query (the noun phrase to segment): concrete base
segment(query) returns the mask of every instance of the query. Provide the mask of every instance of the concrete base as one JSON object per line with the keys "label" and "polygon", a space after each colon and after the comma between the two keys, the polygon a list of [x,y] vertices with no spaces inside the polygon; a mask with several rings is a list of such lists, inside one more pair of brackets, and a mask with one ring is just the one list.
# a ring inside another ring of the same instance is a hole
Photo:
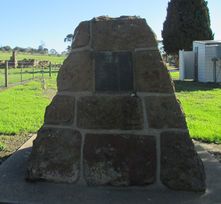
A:
{"label": "concrete base", "polygon": [[180,204],[217,204],[221,203],[221,164],[216,160],[200,146],[195,146],[204,163],[207,177],[207,189],[205,194],[176,191],[169,190],[165,188],[153,185],[154,186],[142,187],[119,188],[103,187],[92,187],[70,184],[58,184],[43,182],[30,183],[25,181],[24,177],[27,165],[27,160],[31,150],[32,142],[34,138],[33,137],[14,154],[0,166],[0,203],[44,203],[77,203],[85,204],[86,203],[95,204],[103,203],[107,204],[111,203],[118,204],[116,203],[123,204],[137,203],[141,204],[145,203],[160,204],[169,204],[173,203]]}

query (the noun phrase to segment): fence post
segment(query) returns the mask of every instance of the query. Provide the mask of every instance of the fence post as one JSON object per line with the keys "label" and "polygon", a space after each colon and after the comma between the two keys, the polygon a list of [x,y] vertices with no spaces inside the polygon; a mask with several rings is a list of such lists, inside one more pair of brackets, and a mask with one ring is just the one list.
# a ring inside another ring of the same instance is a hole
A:
{"label": "fence post", "polygon": [[34,80],[34,75],[35,69],[33,65],[33,70],[32,77]]}
{"label": "fence post", "polygon": [[41,69],[42,74],[42,78],[44,78],[44,67],[42,65],[42,71]]}
{"label": "fence post", "polygon": [[51,77],[52,65],[50,61],[49,68],[49,77]]}
{"label": "fence post", "polygon": [[8,87],[8,61],[5,61],[5,87]]}
{"label": "fence post", "polygon": [[23,64],[21,64],[21,69],[20,67],[21,71],[20,70],[21,78],[21,84],[23,80],[23,75],[22,77],[23,71]]}

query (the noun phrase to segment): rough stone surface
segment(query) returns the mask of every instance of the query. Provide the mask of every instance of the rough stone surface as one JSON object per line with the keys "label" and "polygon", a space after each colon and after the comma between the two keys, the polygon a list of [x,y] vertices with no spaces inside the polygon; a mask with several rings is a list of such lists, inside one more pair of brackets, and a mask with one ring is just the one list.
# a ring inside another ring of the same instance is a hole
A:
{"label": "rough stone surface", "polygon": [[102,17],[104,18],[97,18],[92,21],[92,36],[93,34],[92,42],[92,47],[98,51],[131,50],[135,48],[157,47],[156,40],[153,33],[150,28],[146,23],[145,19],[137,18],[126,17],[113,19],[114,18],[108,18]]}
{"label": "rough stone surface", "polygon": [[162,61],[162,59],[159,53],[159,51],[155,51],[151,50],[153,51],[140,51],[135,53],[135,86],[137,91],[144,92],[154,92],[169,93],[174,93],[172,81],[170,77],[166,67]]}
{"label": "rough stone surface", "polygon": [[77,131],[69,129],[61,129],[43,128],[39,130],[37,138],[34,142],[27,173],[27,179],[32,180],[46,180],[58,182],[65,182],[72,183],[77,181],[79,177],[80,165],[81,134]]}
{"label": "rough stone surface", "polygon": [[72,49],[77,48],[83,47],[88,45],[89,44],[90,36],[90,22],[88,21],[84,21],[83,23],[82,21],[76,29],[74,33],[73,41],[72,45]]}
{"label": "rough stone surface", "polygon": [[184,115],[180,106],[174,94],[174,96],[151,96],[145,97],[146,109],[148,121],[148,124],[150,128],[155,128],[159,129],[164,128],[180,128],[185,129],[187,128]]}
{"label": "rough stone surface", "polygon": [[[79,24],[75,31],[71,51],[60,70],[57,79],[58,93],[46,110],[45,117],[45,126],[39,132],[34,144],[28,167],[28,178],[32,180],[43,179],[58,182],[77,182],[80,174],[84,176],[88,185],[110,185],[117,186],[146,185],[154,183],[159,176],[166,186],[175,190],[200,191],[205,190],[205,178],[202,164],[195,151],[193,145],[187,132],[185,118],[179,103],[175,96],[172,81],[157,49],[157,42],[152,31],[144,19],[133,16],[124,16],[117,18],[102,16]],[[161,167],[156,170],[156,165],[161,163]],[[171,130],[182,133],[167,132]]]}
{"label": "rough stone surface", "polygon": [[175,132],[163,132],[161,135],[161,172],[160,176],[163,184],[172,189],[178,190],[193,191],[205,191],[206,186],[205,185],[205,176],[203,164],[196,152],[193,144],[188,134],[189,133]]}
{"label": "rough stone surface", "polygon": [[79,52],[75,52],[70,54],[64,62],[59,72],[57,80],[58,87],[58,91],[93,91],[93,78],[92,59],[90,51],[83,51]]}
{"label": "rough stone surface", "polygon": [[63,124],[65,125],[72,124],[74,120],[75,103],[75,99],[74,97],[66,96],[62,96],[56,95],[53,99],[50,105],[46,108],[45,117],[45,123],[48,124]]}
{"label": "rough stone surface", "polygon": [[100,135],[96,134],[87,134],[85,139],[84,154],[84,175],[86,182],[90,185],[107,185],[120,186],[139,185],[143,185],[150,184],[154,182],[156,177],[156,150],[155,137],[147,135],[146,136],[134,135],[114,135],[104,134]]}
{"label": "rough stone surface", "polygon": [[141,100],[137,97],[125,96],[93,96],[89,97],[81,97],[77,103],[78,110],[77,111],[77,123],[79,128],[92,129],[122,129],[126,130],[141,129],[143,128],[143,116],[141,104]]}

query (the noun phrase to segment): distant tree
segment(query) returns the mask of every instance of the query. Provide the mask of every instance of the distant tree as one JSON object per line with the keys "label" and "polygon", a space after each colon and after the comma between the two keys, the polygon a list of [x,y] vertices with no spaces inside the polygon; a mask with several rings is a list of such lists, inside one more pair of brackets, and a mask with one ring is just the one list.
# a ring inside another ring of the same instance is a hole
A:
{"label": "distant tree", "polygon": [[[69,34],[64,38],[64,42],[68,42],[72,43],[74,35],[73,34]],[[71,50],[71,46],[69,45],[68,45],[66,51],[67,49],[67,51],[69,54]]]}
{"label": "distant tree", "polygon": [[[34,54],[34,53],[41,54],[48,54],[49,50],[48,52],[48,48],[45,48],[44,45],[40,44],[42,45],[39,45],[38,49],[37,49],[30,47],[25,48],[19,47],[17,46],[12,49],[10,46],[4,46],[0,47],[0,51],[5,51],[9,52],[13,50],[19,52],[29,53]],[[56,51],[56,50],[54,51],[58,54]]]}
{"label": "distant tree", "polygon": [[63,51],[62,53],[61,51],[61,56],[65,56],[69,53],[67,51]]}
{"label": "distant tree", "polygon": [[71,47],[72,46],[68,45],[66,50],[67,50],[68,53],[72,52],[71,51]]}
{"label": "distant tree", "polygon": [[1,51],[12,51],[12,48],[9,46],[4,46],[0,48]]}
{"label": "distant tree", "polygon": [[38,48],[37,52],[41,54],[48,54],[48,50],[45,46],[45,44],[42,40],[41,43],[38,47]]}
{"label": "distant tree", "polygon": [[72,42],[73,38],[73,34],[69,34],[67,35],[66,35],[65,39],[64,37],[64,42]]}
{"label": "distant tree", "polygon": [[41,45],[39,45],[38,48],[39,52],[43,51],[44,47]]}
{"label": "distant tree", "polygon": [[58,53],[55,49],[51,49],[49,52],[49,54],[53,55],[57,55]]}
{"label": "distant tree", "polygon": [[39,45],[38,48],[38,50],[40,53],[44,51],[44,46],[43,45]]}
{"label": "distant tree", "polygon": [[45,49],[45,44],[42,40],[40,44],[38,47],[38,53],[43,54],[44,54],[48,53],[48,49],[46,47]]}
{"label": "distant tree", "polygon": [[43,54],[48,54],[48,48],[44,48],[43,50]]}
{"label": "distant tree", "polygon": [[210,27],[210,20],[209,11],[207,6],[207,2],[204,0],[171,0],[168,4],[167,12],[167,16],[165,21],[163,25],[163,29],[162,34],[164,49],[167,54],[177,55],[180,49],[188,50],[192,50],[192,42],[195,40],[213,40],[214,36]]}
{"label": "distant tree", "polygon": [[27,47],[26,50],[27,53],[33,53],[34,51],[33,52],[34,49],[30,47]]}
{"label": "distant tree", "polygon": [[20,47],[16,46],[18,47],[13,48],[14,51],[22,52],[26,52],[24,51],[27,49]]}

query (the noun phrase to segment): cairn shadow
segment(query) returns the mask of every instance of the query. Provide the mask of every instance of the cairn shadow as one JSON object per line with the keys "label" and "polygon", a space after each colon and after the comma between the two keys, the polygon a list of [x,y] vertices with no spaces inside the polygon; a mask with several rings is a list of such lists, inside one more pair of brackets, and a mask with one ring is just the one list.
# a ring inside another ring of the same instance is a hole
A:
{"label": "cairn shadow", "polygon": [[216,83],[203,83],[191,81],[182,81],[176,80],[174,81],[176,92],[186,92],[203,91],[209,91],[214,89],[221,88],[221,85]]}

